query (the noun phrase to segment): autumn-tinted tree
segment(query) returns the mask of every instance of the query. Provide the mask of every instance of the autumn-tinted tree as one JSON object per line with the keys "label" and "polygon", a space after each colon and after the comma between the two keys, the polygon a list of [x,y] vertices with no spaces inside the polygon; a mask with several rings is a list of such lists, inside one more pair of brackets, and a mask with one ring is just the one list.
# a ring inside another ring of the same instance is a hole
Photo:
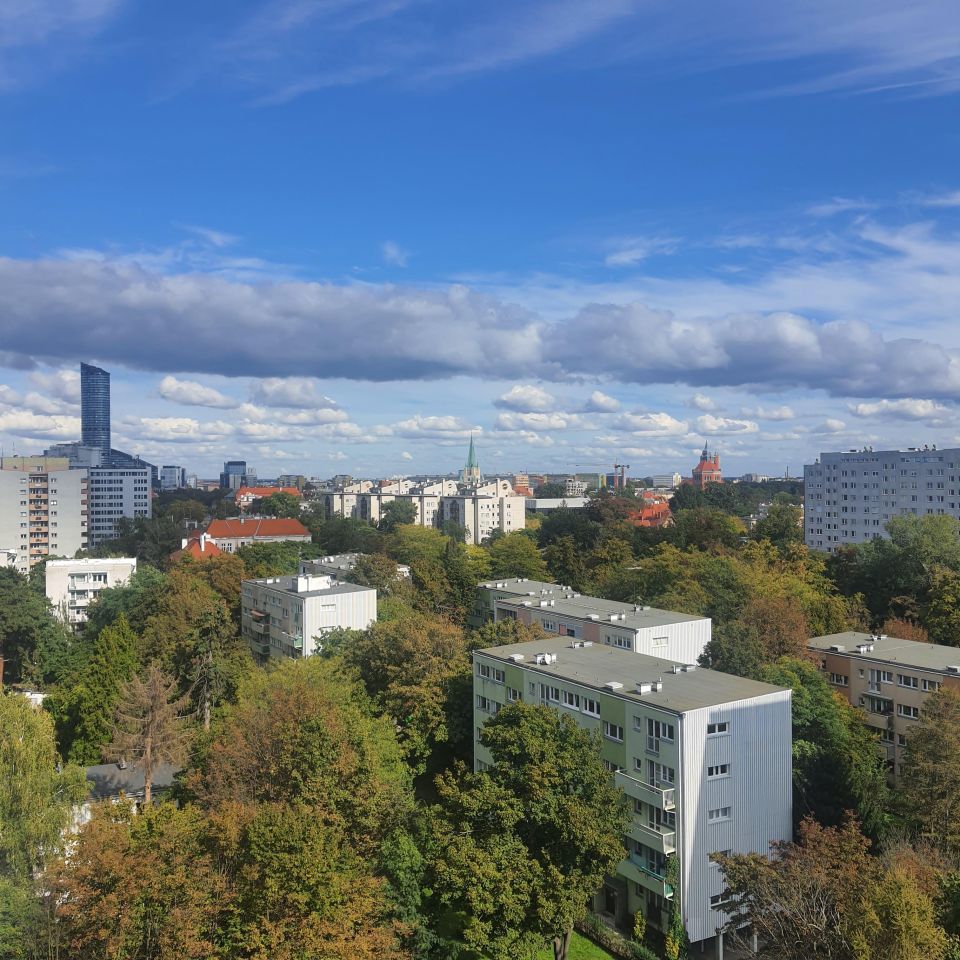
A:
{"label": "autumn-tinted tree", "polygon": [[600,759],[598,736],[580,728],[572,718],[539,706],[520,704],[506,707],[483,727],[482,740],[495,760],[490,772],[443,776],[438,782],[441,803],[435,831],[434,887],[439,898],[465,919],[461,937],[467,946],[492,960],[522,957],[530,948],[552,943],[556,960],[566,960],[573,925],[587,913],[587,901],[624,856],[623,833],[630,816],[625,798],[614,786]]}
{"label": "autumn-tinted tree", "polygon": [[860,820],[867,834],[874,838],[882,836],[888,827],[888,793],[885,771],[873,736],[864,722],[863,715],[835,693],[813,662],[787,659],[763,668],[759,677],[769,683],[792,688],[794,812],[797,819],[811,815],[824,825],[835,826],[842,823],[847,812],[852,810]]}
{"label": "autumn-tinted tree", "polygon": [[904,816],[919,834],[933,843],[944,852],[960,854],[960,695],[954,690],[944,688],[927,698],[917,721],[908,735],[898,786],[898,799]]}
{"label": "autumn-tinted tree", "polygon": [[151,803],[153,774],[159,763],[180,764],[186,757],[191,732],[185,721],[190,697],[178,695],[176,680],[164,673],[158,663],[152,662],[147,669],[143,680],[135,676],[122,687],[115,710],[111,738],[103,752],[106,759],[125,762],[142,770],[144,775],[144,798],[147,805]]}
{"label": "autumn-tinted tree", "polygon": [[245,579],[251,578],[253,574],[248,574],[242,557],[235,553],[224,553],[198,561],[187,555],[179,563],[190,575],[202,581],[223,599],[235,623],[239,628],[241,583]]}
{"label": "autumn-tinted tree", "polygon": [[925,643],[931,642],[930,637],[926,629],[915,621],[902,618],[891,617],[884,621],[879,632],[895,638]]}
{"label": "autumn-tinted tree", "polygon": [[922,615],[924,624],[932,642],[950,646],[960,646],[960,574],[947,571],[939,571],[934,575],[930,588],[926,605]]}
{"label": "autumn-tinted tree", "polygon": [[772,504],[766,516],[759,520],[752,531],[753,538],[759,540],[766,539],[776,546],[781,547],[791,543],[803,543],[802,512],[799,507],[786,504]]}
{"label": "autumn-tinted tree", "polygon": [[501,578],[523,577],[536,580],[545,580],[548,575],[547,567],[537,548],[536,543],[523,532],[513,532],[499,538],[490,547],[490,555],[492,566],[490,577]]}
{"label": "autumn-tinted tree", "polygon": [[692,509],[675,512],[671,536],[672,541],[682,548],[692,547],[705,548],[711,546],[719,546],[734,547],[746,533],[746,528],[739,520],[718,509],[703,507],[697,507]]}
{"label": "autumn-tinted tree", "polygon": [[744,927],[757,933],[761,955],[782,960],[808,960],[812,957],[845,960],[880,957],[886,960],[943,960],[947,939],[936,923],[933,902],[907,870],[897,867],[887,869],[880,859],[869,856],[869,841],[860,831],[855,820],[849,819],[835,827],[824,827],[810,818],[801,823],[795,843],[773,843],[773,857],[751,854],[714,857],[723,870],[732,905],[726,909],[731,916],[727,929],[735,939]]}

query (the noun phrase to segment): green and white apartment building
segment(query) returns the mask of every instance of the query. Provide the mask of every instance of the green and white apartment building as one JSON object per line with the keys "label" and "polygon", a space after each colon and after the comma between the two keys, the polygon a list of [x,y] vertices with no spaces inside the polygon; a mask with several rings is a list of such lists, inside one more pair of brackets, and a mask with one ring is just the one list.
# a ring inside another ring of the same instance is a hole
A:
{"label": "green and white apartment building", "polygon": [[[478,740],[484,723],[505,705],[518,701],[545,705],[572,716],[583,728],[598,731],[604,763],[631,803],[634,816],[625,838],[625,858],[594,899],[594,909],[629,927],[631,915],[640,911],[655,928],[664,929],[677,895],[689,938],[695,943],[714,938],[722,952],[723,874],[709,859],[712,852],[768,852],[770,842],[792,838],[791,690],[697,667],[692,660],[649,655],[627,645],[604,641],[605,626],[599,640],[570,634],[474,652],[475,769],[486,770],[493,758]],[[695,618],[643,609],[644,627],[675,640],[660,645],[666,650],[686,643],[680,637]],[[677,858],[678,877],[676,889],[667,882],[667,857]],[[557,606],[534,608],[553,622]],[[512,608],[496,600],[498,619]],[[486,583],[478,589],[478,601],[489,600]]]}

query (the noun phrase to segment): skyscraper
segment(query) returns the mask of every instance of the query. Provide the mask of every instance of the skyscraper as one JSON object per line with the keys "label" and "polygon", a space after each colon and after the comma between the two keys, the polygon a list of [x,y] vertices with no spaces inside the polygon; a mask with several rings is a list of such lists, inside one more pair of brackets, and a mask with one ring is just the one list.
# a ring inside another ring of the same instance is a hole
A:
{"label": "skyscraper", "polygon": [[104,463],[108,462],[111,454],[110,376],[108,372],[92,365],[81,363],[81,411],[82,441],[84,445],[95,447],[101,451]]}

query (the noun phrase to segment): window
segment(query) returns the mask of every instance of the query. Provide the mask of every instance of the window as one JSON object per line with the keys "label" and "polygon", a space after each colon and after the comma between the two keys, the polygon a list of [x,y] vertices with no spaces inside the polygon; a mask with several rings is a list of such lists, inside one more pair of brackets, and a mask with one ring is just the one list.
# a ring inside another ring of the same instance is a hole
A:
{"label": "window", "polygon": [[579,709],[580,705],[580,699],[579,695],[563,689],[562,694],[562,704],[567,707],[575,709]]}
{"label": "window", "polygon": [[598,701],[587,698],[582,698],[582,712],[590,716],[599,717],[600,714]]}
{"label": "window", "polygon": [[624,735],[623,726],[605,721],[603,722],[603,733],[606,738],[618,742],[622,742]]}
{"label": "window", "polygon": [[608,760],[604,759],[603,764],[605,768],[608,772],[613,773],[622,772],[624,768],[621,766]]}
{"label": "window", "polygon": [[829,673],[829,680],[831,684],[842,686],[848,686],[848,677],[844,675],[833,673]]}
{"label": "window", "polygon": [[674,726],[665,722],[648,718],[647,721],[647,731],[648,737],[669,742],[673,742],[674,738]]}
{"label": "window", "polygon": [[708,779],[715,779],[727,777],[730,775],[730,763],[725,763],[716,765],[708,766]]}
{"label": "window", "polygon": [[729,722],[724,721],[720,722],[708,723],[707,728],[707,736],[716,736],[729,733]]}
{"label": "window", "polygon": [[619,635],[608,635],[605,636],[605,641],[608,645],[612,645],[619,648],[629,650],[633,650],[633,644],[632,637],[630,637]]}
{"label": "window", "polygon": [[718,822],[728,820],[730,819],[731,811],[731,807],[727,806],[725,807],[717,808],[708,811],[708,822]]}
{"label": "window", "polygon": [[[648,759],[646,768],[647,772],[647,782],[661,789],[668,789],[673,787],[675,782],[675,770],[665,765]],[[643,769],[643,761],[638,758],[634,758],[634,768],[639,771]]]}
{"label": "window", "polygon": [[919,688],[919,679],[914,676],[898,674],[897,678],[898,686],[915,689]]}
{"label": "window", "polygon": [[511,687],[507,687],[507,702],[516,702],[522,699],[521,691],[517,689]]}
{"label": "window", "polygon": [[911,719],[919,719],[919,707],[900,704],[898,706],[898,716]]}
{"label": "window", "polygon": [[482,711],[489,713],[495,716],[500,710],[500,704],[493,700],[478,694],[477,699],[477,708]]}
{"label": "window", "polygon": [[487,772],[492,768],[492,764],[479,759],[476,761],[477,771],[480,772]]}
{"label": "window", "polygon": [[712,907],[718,908],[730,903],[731,899],[723,893],[710,896],[710,903]]}
{"label": "window", "polygon": [[651,647],[654,649],[667,647],[668,643],[668,636],[661,636],[659,637],[653,637],[651,643]]}
{"label": "window", "polygon": [[921,682],[921,687],[924,692],[935,692],[940,689],[941,683],[938,681],[923,679]]}

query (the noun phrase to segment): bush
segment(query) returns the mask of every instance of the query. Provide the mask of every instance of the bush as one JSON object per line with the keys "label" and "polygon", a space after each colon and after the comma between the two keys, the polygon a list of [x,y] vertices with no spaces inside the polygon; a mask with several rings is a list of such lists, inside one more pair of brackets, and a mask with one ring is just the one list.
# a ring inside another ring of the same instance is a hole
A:
{"label": "bush", "polygon": [[606,925],[595,914],[588,914],[582,923],[576,925],[579,932],[610,953],[621,960],[661,960],[654,952],[644,945],[631,941]]}

